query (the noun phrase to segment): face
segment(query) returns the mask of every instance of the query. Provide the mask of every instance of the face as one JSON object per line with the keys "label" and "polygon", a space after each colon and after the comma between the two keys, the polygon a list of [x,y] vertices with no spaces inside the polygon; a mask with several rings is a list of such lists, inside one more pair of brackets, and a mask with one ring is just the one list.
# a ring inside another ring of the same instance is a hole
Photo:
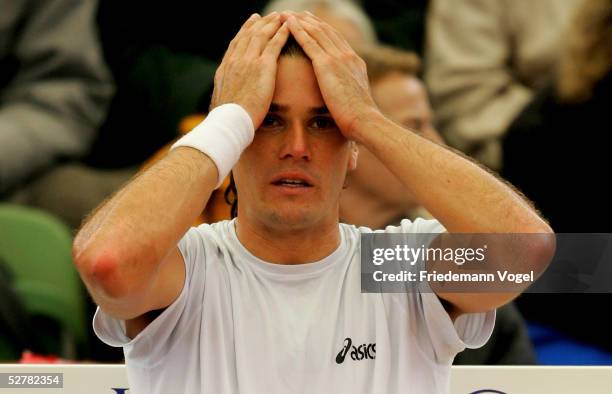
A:
{"label": "face", "polygon": [[372,93],[375,101],[383,113],[392,120],[418,133],[424,137],[432,140],[436,142],[442,143],[442,139],[432,125],[432,111],[425,88],[421,81],[416,77],[406,74],[398,72],[393,72],[386,75],[377,81],[372,86]]}
{"label": "face", "polygon": [[[374,82],[371,87],[373,97],[382,113],[395,122],[411,129],[422,136],[438,143],[443,143],[442,139],[431,123],[432,113],[426,91],[423,85],[417,78],[407,74],[393,72]],[[409,192],[400,182],[373,154],[363,147],[360,147],[359,167],[351,174],[350,187],[357,188],[369,195],[375,196],[387,206],[404,211],[416,207],[417,203]]]}
{"label": "face", "polygon": [[277,229],[303,229],[322,224],[335,223],[338,219],[338,202],[347,171],[355,166],[356,148],[343,137],[326,108],[310,61],[301,57],[284,57],[279,58],[274,97],[268,114],[255,134],[254,141],[244,152],[233,170],[238,194],[238,217],[240,221],[247,220],[252,224]]}

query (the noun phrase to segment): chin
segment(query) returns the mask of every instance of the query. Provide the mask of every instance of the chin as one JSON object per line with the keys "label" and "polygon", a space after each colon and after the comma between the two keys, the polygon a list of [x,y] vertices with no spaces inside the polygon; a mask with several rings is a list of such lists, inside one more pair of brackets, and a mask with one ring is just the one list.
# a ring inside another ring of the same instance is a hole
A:
{"label": "chin", "polygon": [[267,215],[269,224],[275,227],[283,227],[285,228],[296,229],[308,227],[316,223],[316,215],[310,209],[292,206],[290,207],[283,207],[274,209]]}

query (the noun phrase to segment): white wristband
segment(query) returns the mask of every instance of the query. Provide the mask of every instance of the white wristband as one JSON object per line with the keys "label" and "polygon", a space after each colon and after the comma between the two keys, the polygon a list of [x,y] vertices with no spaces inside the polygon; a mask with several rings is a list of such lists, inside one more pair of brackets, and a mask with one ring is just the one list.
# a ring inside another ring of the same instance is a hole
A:
{"label": "white wristband", "polygon": [[213,109],[203,121],[191,131],[178,140],[171,148],[172,151],[178,147],[190,147],[198,150],[207,155],[216,165],[219,177],[217,187],[221,185],[223,181],[239,158],[242,152],[252,141],[254,137],[254,126],[251,118],[247,111],[237,104],[231,103],[221,105]]}

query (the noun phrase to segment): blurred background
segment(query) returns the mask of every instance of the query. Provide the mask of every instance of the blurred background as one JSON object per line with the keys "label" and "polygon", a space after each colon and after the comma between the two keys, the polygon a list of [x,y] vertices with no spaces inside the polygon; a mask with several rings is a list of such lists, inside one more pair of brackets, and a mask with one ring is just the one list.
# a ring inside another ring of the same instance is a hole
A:
{"label": "blurred background", "polygon": [[[358,0],[196,1],[192,0],[115,2],[108,0],[0,0],[0,315],[0,362],[122,362],[123,351],[105,346],[95,338],[90,324],[95,308],[72,265],[71,239],[87,215],[133,176],[163,156],[171,143],[203,119],[209,107],[214,73],[229,42],[250,14],[287,10],[309,10],[337,28],[367,63],[373,98],[385,115],[424,137],[459,150],[512,183],[534,203],[556,232],[582,233],[611,232],[610,191],[605,187],[610,136],[610,71],[612,63],[612,0]],[[454,363],[466,365],[612,365],[612,327],[605,317],[611,309],[611,294],[523,294],[513,303],[499,309],[495,332],[485,348],[460,352]],[[341,199],[340,217],[344,222],[379,228],[406,218],[431,216],[372,154],[361,146],[360,163]],[[213,195],[199,221],[210,222],[230,217],[230,207],[224,200],[229,181]]]}

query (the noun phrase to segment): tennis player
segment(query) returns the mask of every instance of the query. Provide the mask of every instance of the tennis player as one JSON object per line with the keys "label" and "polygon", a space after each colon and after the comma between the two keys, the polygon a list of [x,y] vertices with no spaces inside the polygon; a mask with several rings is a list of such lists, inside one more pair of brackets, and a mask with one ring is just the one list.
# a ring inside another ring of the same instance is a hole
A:
{"label": "tennis player", "polygon": [[[365,294],[360,291],[360,234],[373,231],[339,223],[339,198],[347,173],[357,166],[357,143],[367,147],[401,181],[437,220],[403,220],[400,226],[385,228],[386,233],[553,233],[547,224],[516,191],[472,162],[396,124],[382,115],[371,98],[365,64],[334,29],[308,13],[273,13],[264,17],[253,14],[233,39],[216,74],[212,110],[206,120],[179,141],[165,158],[137,177],[93,213],[75,238],[73,251],[76,265],[87,287],[99,307],[93,322],[96,333],[107,345],[124,347],[131,393],[436,393],[448,391],[451,361],[464,348],[484,345],[494,326],[495,308],[513,299],[519,293],[477,294],[418,292],[407,294]],[[211,194],[231,170],[237,187],[238,209],[237,219],[190,228]],[[524,262],[539,273],[545,268],[541,256],[550,254],[555,246],[541,237],[541,241],[524,245]]]}

